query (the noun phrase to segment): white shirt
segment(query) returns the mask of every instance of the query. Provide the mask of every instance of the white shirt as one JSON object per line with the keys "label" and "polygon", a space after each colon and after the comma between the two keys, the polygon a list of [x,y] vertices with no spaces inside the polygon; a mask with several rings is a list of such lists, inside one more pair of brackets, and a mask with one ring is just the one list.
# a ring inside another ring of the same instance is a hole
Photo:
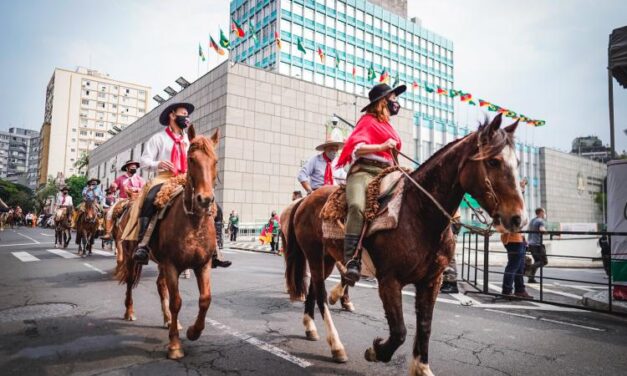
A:
{"label": "white shirt", "polygon": [[[157,171],[159,162],[163,160],[170,161],[172,149],[175,145],[173,140],[166,133],[164,129],[163,131],[159,132],[151,137],[144,147],[144,151],[140,159],[140,167],[145,168],[151,171]],[[186,151],[189,147],[190,143],[186,132],[183,132],[183,141]],[[166,171],[163,168],[162,171]]]}
{"label": "white shirt", "polygon": [[65,197],[65,201],[64,199],[62,194],[57,197],[57,203],[56,201],[57,207],[60,207],[61,205],[66,206],[73,206],[73,203],[72,198],[68,193]]}

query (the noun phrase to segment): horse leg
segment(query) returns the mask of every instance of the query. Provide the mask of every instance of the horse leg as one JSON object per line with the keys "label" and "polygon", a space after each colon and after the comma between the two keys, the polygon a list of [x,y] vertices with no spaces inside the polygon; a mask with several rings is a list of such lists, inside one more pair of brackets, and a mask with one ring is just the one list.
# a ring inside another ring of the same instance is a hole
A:
{"label": "horse leg", "polygon": [[[344,290],[344,293],[340,299],[341,304],[344,310],[351,312],[355,312],[355,308],[349,297],[349,287],[347,284]],[[342,283],[346,283],[343,279]]]}
{"label": "horse leg", "polygon": [[194,269],[195,274],[199,291],[199,311],[195,323],[187,329],[186,335],[189,340],[194,341],[198,339],[205,327],[205,318],[212,299],[211,294],[211,283],[210,279],[211,273],[211,268],[210,264],[205,264],[203,267]]}
{"label": "horse leg", "polygon": [[[161,302],[161,307],[163,316],[164,324],[164,328],[169,328],[171,324],[172,320],[171,313],[169,307],[169,294],[166,281],[164,269],[160,265],[158,266],[159,274],[156,283]],[[177,322],[178,329],[181,330],[182,326]]]}
{"label": "horse leg", "polygon": [[343,345],[340,340],[338,333],[334,325],[327,302],[327,294],[322,274],[320,269],[314,270],[312,267],[312,278],[311,282],[314,286],[316,297],[316,301],[321,314],[324,320],[327,337],[327,341],[331,348],[332,352],[333,360],[339,363],[345,363],[348,359],[346,352]]}
{"label": "horse leg", "polygon": [[441,283],[442,273],[430,286],[421,289],[416,284],[416,297],[415,304],[417,325],[416,326],[416,335],[413,348],[413,354],[414,358],[411,364],[409,374],[415,376],[434,376],[428,364],[428,358],[429,342],[431,331],[433,311]]}
{"label": "horse leg", "polygon": [[314,322],[314,313],[315,309],[316,295],[312,284],[310,284],[308,292],[305,299],[305,310],[303,320],[303,325],[305,326],[306,334],[306,338],[311,341],[317,341],[319,338],[316,326]]}
{"label": "horse leg", "polygon": [[126,285],[125,310],[124,319],[128,321],[135,321],[136,317],[134,313],[133,299],[132,295],[133,285],[132,277],[130,276],[127,278]]}
{"label": "horse leg", "polygon": [[[178,316],[182,303],[178,288],[179,273],[173,265],[165,265],[164,268],[166,281],[170,299],[169,306],[172,317],[172,322],[178,322]],[[178,327],[174,325],[170,325],[169,330],[169,341],[167,358],[175,360],[183,358],[184,354],[180,341]]]}
{"label": "horse leg", "polygon": [[342,281],[337,283],[331,290],[329,294],[329,300],[328,298],[329,305],[334,305],[338,302],[337,301],[341,299],[345,292],[346,286],[343,279],[342,280]]}
{"label": "horse leg", "polygon": [[376,338],[373,342],[373,346],[365,351],[365,359],[373,362],[378,361],[389,362],[393,355],[400,345],[404,343],[407,331],[403,319],[401,287],[400,283],[395,278],[389,278],[379,281],[379,294],[383,304],[390,331],[390,336],[384,343],[382,338]]}

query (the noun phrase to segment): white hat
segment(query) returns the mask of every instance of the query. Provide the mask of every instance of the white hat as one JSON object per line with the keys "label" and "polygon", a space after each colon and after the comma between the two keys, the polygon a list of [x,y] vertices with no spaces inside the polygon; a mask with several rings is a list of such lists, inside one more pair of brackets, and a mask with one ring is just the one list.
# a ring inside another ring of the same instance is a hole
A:
{"label": "white hat", "polygon": [[333,128],[331,132],[327,137],[327,139],[325,143],[318,145],[315,149],[319,151],[323,151],[325,147],[332,146],[337,146],[341,148],[344,144],[344,140],[342,132],[339,128]]}

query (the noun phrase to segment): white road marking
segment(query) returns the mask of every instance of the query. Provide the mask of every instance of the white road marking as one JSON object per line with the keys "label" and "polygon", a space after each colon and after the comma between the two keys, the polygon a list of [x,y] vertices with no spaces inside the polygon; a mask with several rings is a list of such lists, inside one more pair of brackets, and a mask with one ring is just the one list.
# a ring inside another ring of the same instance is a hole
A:
{"label": "white road marking", "polygon": [[115,255],[111,252],[109,252],[101,250],[96,249],[92,249],[92,253],[103,256],[110,257],[114,257]]}
{"label": "white road marking", "polygon": [[26,235],[22,234],[18,232],[17,234],[23,237],[32,241],[36,244],[40,244],[40,242],[33,238]]}
{"label": "white road marking", "polygon": [[[0,247],[9,247],[26,246],[31,246],[35,244],[35,243],[16,243],[14,244],[4,244],[0,245]],[[52,242],[39,242],[41,243],[36,243],[38,244],[55,244]]]}
{"label": "white road marking", "polygon": [[244,333],[240,333],[229,327],[214,320],[207,318],[206,322],[213,326],[222,330],[235,337],[260,349],[268,352],[276,356],[286,360],[303,368],[307,368],[313,364],[301,358],[292,355],[284,350],[267,343],[249,335]]}
{"label": "white road marking", "polygon": [[67,259],[74,258],[78,258],[81,257],[77,255],[69,252],[58,249],[47,249],[48,252],[52,253]]}
{"label": "white road marking", "polygon": [[[578,299],[578,300],[582,298],[582,296],[564,292],[559,291],[547,288],[543,286],[542,291],[543,289],[543,293],[550,293],[576,299]],[[539,291],[540,289],[540,285],[538,284],[527,284],[526,286]]]}
{"label": "white road marking", "polygon": [[89,268],[103,275],[108,273],[88,263],[84,263],[82,264]]}
{"label": "white road marking", "polygon": [[40,233],[40,235],[45,236],[52,237],[56,235],[52,234]]}
{"label": "white road marking", "polygon": [[13,256],[14,256],[23,262],[27,262],[40,261],[40,259],[34,256],[27,252],[11,252]]}
{"label": "white road marking", "polygon": [[508,315],[535,320],[548,322],[557,324],[562,325],[576,327],[589,330],[605,332],[603,331],[607,331],[604,329],[588,326],[577,324],[556,320],[544,318],[540,318],[533,316],[529,315],[519,314],[493,309],[486,309],[486,311],[494,312]]}

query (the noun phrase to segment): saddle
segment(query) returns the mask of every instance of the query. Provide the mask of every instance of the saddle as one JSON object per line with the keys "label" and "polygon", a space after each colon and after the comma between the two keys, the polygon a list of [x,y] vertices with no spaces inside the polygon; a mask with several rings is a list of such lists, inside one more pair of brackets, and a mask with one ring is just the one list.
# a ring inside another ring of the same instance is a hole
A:
{"label": "saddle", "polygon": [[[405,181],[397,167],[389,167],[381,172],[368,186],[366,194],[366,209],[364,215],[367,228],[365,235],[367,237],[377,232],[396,228],[398,224],[398,217],[402,201],[402,194]],[[344,239],[346,218],[348,210],[346,199],[346,187],[343,185],[330,195],[321,212],[323,239]]]}

